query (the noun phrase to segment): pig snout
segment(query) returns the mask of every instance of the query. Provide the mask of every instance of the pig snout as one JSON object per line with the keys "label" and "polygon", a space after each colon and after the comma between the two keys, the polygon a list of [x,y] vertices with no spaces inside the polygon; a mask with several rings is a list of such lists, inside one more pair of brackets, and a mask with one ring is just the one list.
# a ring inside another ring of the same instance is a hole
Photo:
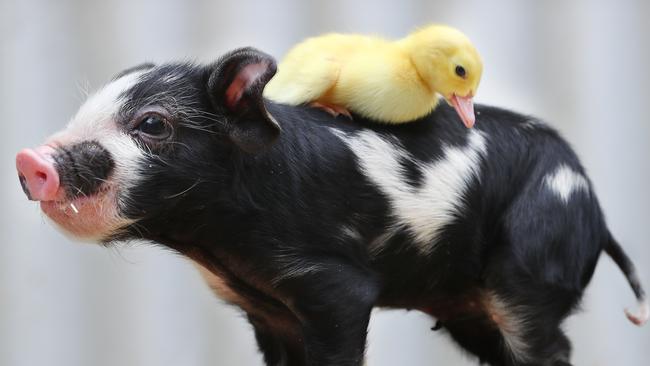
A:
{"label": "pig snout", "polygon": [[100,191],[104,182],[106,182],[114,167],[114,162],[107,150],[95,141],[84,141],[69,145],[53,148],[47,145],[32,149],[25,149],[19,152],[16,157],[16,165],[20,181],[24,191],[29,199],[39,201],[59,201],[75,199],[80,196],[88,197]]}
{"label": "pig snout", "polygon": [[118,232],[130,222],[123,217],[117,205],[118,197],[117,183],[111,177],[115,163],[109,151],[96,140],[84,140],[64,143],[57,142],[56,146],[47,145],[31,149],[23,149],[16,156],[16,166],[21,185],[29,200],[40,201],[40,208],[44,214],[66,232],[78,238],[101,241]]}
{"label": "pig snout", "polygon": [[20,182],[24,192],[30,200],[43,201],[51,201],[56,199],[60,184],[60,178],[55,166],[54,161],[52,156],[55,150],[49,146],[42,146],[35,149],[22,149],[16,156],[16,166]]}

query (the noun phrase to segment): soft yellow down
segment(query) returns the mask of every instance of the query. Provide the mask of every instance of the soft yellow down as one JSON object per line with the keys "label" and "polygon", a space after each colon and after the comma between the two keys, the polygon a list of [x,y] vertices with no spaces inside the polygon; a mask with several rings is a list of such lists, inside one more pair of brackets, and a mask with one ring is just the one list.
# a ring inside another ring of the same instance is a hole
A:
{"label": "soft yellow down", "polygon": [[[273,101],[293,105],[315,102],[343,107],[360,115],[387,123],[403,123],[419,118],[431,112],[438,102],[437,92],[451,103],[453,94],[462,97],[474,97],[482,74],[482,62],[478,53],[467,37],[456,29],[440,25],[432,25],[419,30],[398,41],[388,41],[378,37],[358,35],[330,34],[308,39],[292,48],[278,67],[278,72],[265,88],[264,95]],[[466,72],[464,79],[456,74],[456,66],[462,66]]]}

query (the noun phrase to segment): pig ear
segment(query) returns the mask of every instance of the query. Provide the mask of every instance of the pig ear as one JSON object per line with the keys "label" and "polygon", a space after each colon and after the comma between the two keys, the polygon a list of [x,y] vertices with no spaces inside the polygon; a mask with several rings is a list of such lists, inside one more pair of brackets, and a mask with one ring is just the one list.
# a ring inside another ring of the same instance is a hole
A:
{"label": "pig ear", "polygon": [[214,107],[219,110],[225,110],[226,114],[232,117],[229,135],[230,139],[243,150],[249,152],[255,152],[273,143],[280,133],[281,129],[278,123],[269,113],[264,104],[263,89],[276,72],[276,61],[270,56],[253,48],[242,48],[233,51],[221,58],[212,69],[208,82],[208,90],[211,96]]}

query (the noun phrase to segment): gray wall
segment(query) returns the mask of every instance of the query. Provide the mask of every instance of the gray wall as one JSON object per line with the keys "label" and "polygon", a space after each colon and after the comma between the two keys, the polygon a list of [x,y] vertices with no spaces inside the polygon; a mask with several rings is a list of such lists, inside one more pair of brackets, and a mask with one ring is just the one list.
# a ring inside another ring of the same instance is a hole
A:
{"label": "gray wall", "polygon": [[[447,1],[405,0],[391,2],[338,0],[318,3],[296,0],[266,1],[46,1],[0,0],[0,168],[1,201],[0,240],[0,365],[159,365],[261,365],[250,330],[239,313],[214,298],[187,260],[155,247],[141,244],[122,245],[108,249],[93,245],[74,243],[49,225],[35,204],[27,201],[20,190],[14,167],[14,154],[22,147],[38,145],[47,135],[62,127],[83,100],[84,90],[97,88],[118,70],[145,60],[195,59],[206,62],[235,47],[253,44],[279,57],[303,37],[329,31],[374,33],[398,38],[420,24],[445,22],[465,30],[483,54],[486,72],[476,100],[540,116],[556,126],[578,151],[595,185],[611,227],[636,262],[646,286],[650,286],[650,144],[650,69],[650,1]],[[628,323],[621,310],[635,301],[623,277],[607,258],[603,258],[585,298],[584,312],[571,318],[566,325],[574,344],[576,365],[650,365],[650,326],[639,330]],[[421,314],[396,311],[376,311],[370,328],[369,365],[475,365],[473,360],[464,355],[439,333],[430,332],[431,321]]]}

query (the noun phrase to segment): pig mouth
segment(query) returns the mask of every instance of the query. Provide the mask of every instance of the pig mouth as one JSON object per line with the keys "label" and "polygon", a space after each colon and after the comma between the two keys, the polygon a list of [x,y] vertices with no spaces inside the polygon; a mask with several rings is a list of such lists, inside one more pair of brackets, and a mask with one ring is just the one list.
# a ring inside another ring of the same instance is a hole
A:
{"label": "pig mouth", "polygon": [[54,211],[58,211],[70,216],[75,216],[86,210],[89,205],[93,205],[103,197],[108,192],[101,191],[89,196],[85,195],[80,195],[70,199],[66,199],[49,201],[41,201],[40,204],[43,211],[47,214]]}
{"label": "pig mouth", "polygon": [[49,201],[41,201],[40,206],[43,213],[65,231],[73,236],[81,239],[100,240],[110,236],[118,230],[124,225],[124,219],[118,214],[116,192],[106,187],[91,195],[80,195],[75,197]]}

